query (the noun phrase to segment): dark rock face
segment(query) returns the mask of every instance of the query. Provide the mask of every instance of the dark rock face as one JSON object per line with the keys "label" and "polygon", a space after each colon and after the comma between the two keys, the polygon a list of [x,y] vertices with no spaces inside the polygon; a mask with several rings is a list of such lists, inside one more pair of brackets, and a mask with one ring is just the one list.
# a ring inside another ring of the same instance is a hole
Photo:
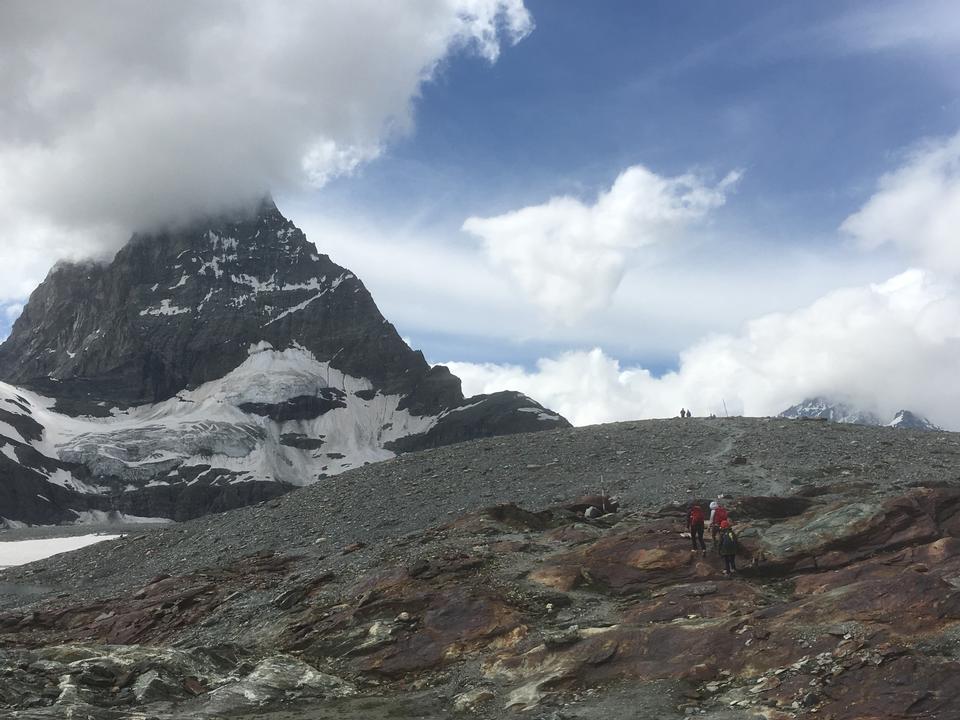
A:
{"label": "dark rock face", "polygon": [[294,420],[307,420],[314,419],[335,408],[348,407],[344,401],[344,393],[334,388],[325,388],[315,395],[307,396],[296,396],[281,403],[268,404],[264,403],[244,403],[238,406],[245,412],[267,417],[277,422],[284,422]]}
{"label": "dark rock face", "polygon": [[318,450],[324,445],[324,437],[312,438],[300,433],[286,433],[281,435],[280,442],[286,446],[307,450]]}
{"label": "dark rock face", "polygon": [[[44,456],[28,445],[14,445],[14,452],[17,462],[5,455],[0,456],[0,517],[30,524],[73,521],[78,516],[70,509],[78,506],[78,491],[49,482],[49,476],[58,469],[69,467]],[[92,509],[81,502],[79,509]]]}
{"label": "dark rock face", "polygon": [[489,395],[482,395],[470,398],[440,416],[436,424],[425,433],[407,436],[389,444],[387,448],[400,452],[406,452],[442,446],[477,438],[536,431],[566,426],[566,421],[523,394],[511,391],[503,391]]}
{"label": "dark rock face", "polygon": [[0,352],[0,379],[58,398],[84,398],[123,406],[161,401],[184,389],[224,376],[246,359],[249,346],[265,341],[280,349],[297,343],[349,375],[365,378],[385,392],[410,396],[407,404],[422,414],[455,405],[462,399],[457,379],[442,369],[431,369],[420,353],[410,349],[380,313],[360,279],[325,256],[268,200],[255,213],[240,219],[213,218],[182,229],[134,237],[108,265],[58,265],[33,294]]}

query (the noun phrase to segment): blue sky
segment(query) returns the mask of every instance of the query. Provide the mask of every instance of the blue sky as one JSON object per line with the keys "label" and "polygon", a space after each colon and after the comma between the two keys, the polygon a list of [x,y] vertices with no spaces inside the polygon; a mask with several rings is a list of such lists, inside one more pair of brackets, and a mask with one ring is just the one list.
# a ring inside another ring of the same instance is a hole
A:
{"label": "blue sky", "polygon": [[[378,221],[385,236],[392,227],[454,245],[472,243],[458,229],[468,215],[494,215],[565,193],[590,199],[625,168],[638,162],[665,176],[695,170],[718,177],[735,168],[745,171],[736,191],[711,219],[711,234],[724,236],[723,246],[695,252],[701,256],[786,252],[845,253],[836,228],[872,194],[877,177],[898,165],[902,152],[924,138],[950,135],[960,127],[956,54],[909,38],[881,50],[845,30],[882,3],[813,3],[527,2],[537,29],[491,65],[479,58],[458,56],[447,61],[416,103],[416,127],[376,161],[308,196],[286,200],[292,216],[315,214]],[[370,279],[388,315],[434,359],[530,363],[563,347],[611,346],[610,338],[583,330],[580,341],[568,332],[561,341],[515,335],[482,340],[432,327],[428,312],[390,314],[391,288],[378,292]],[[678,350],[711,328],[692,320],[688,330],[647,347],[637,342],[613,342],[620,358],[659,370],[676,365]],[[788,276],[783,281],[809,285],[809,292],[788,292],[782,304],[771,302],[752,312],[791,308],[817,296],[834,280]],[[883,279],[891,268],[889,258],[854,256],[851,280]],[[728,316],[728,330],[752,315],[749,307]],[[346,258],[363,278],[362,259],[347,251]],[[943,6],[931,3],[929,22],[933,23]]]}
{"label": "blue sky", "polygon": [[[518,386],[571,414],[589,393],[605,397],[589,420],[656,414],[685,396],[723,397],[747,412],[765,412],[805,394],[844,393],[879,410],[901,403],[938,410],[935,390],[927,386],[892,389],[881,377],[814,371],[791,356],[758,370],[782,348],[834,347],[817,368],[854,368],[872,360],[871,348],[893,346],[931,378],[944,367],[939,354],[958,323],[946,312],[956,289],[952,228],[960,199],[960,11],[951,0],[728,2],[520,0],[425,0],[386,7],[374,0],[327,6],[291,0],[269,8],[245,1],[225,15],[227,5],[172,3],[145,22],[135,11],[48,14],[15,19],[0,60],[46,57],[50,64],[4,94],[36,98],[36,108],[1,107],[19,125],[0,139],[0,150],[36,172],[0,177],[0,219],[11,216],[3,257],[0,331],[54,259],[112,252],[131,229],[183,206],[211,207],[267,183],[283,209],[322,250],[363,278],[387,318],[433,362],[455,361],[470,392]],[[97,178],[23,152],[30,139],[70,151],[104,171]],[[49,75],[91,105],[49,102]],[[216,43],[253,48],[236,67],[225,63]],[[139,35],[145,48],[130,70],[129,39]],[[317,136],[328,142],[319,156],[298,156]],[[217,32],[192,46],[182,27]],[[96,23],[102,41],[90,46],[82,27]],[[198,98],[228,119],[194,113]],[[168,106],[133,101],[142,89],[144,98],[168,97]],[[874,335],[860,337],[862,318],[871,318]],[[313,173],[313,187],[296,176],[302,167]]]}
{"label": "blue sky", "polygon": [[847,15],[881,3],[811,2],[807,3],[528,2],[537,29],[491,65],[476,57],[454,57],[416,104],[416,130],[356,175],[322,189],[317,204],[340,203],[374,213],[407,214],[411,201],[431,219],[503,211],[553,194],[588,192],[609,182],[619,170],[638,161],[664,174],[679,174],[693,167],[747,169],[741,194],[751,196],[750,221],[753,232],[828,233],[869,194],[878,175],[891,166],[892,155],[923,137],[954,133],[960,123],[955,57],[936,57],[940,50],[909,45],[883,52],[847,47],[831,26]]}

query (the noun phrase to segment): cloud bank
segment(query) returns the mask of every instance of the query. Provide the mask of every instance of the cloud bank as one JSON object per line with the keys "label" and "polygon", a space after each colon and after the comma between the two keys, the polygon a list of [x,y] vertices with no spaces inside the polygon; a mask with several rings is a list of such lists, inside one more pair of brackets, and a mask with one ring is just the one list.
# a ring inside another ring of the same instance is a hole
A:
{"label": "cloud bank", "polygon": [[[414,100],[451,52],[468,51],[495,62],[503,42],[517,42],[532,30],[532,20],[521,0],[420,0],[416,2],[293,0],[266,3],[253,0],[130,2],[13,2],[0,5],[0,263],[22,277],[54,259],[113,250],[131,230],[253,201],[267,191],[326,182],[377,156],[392,138],[411,129]],[[6,296],[23,297],[15,275],[0,275]]]}
{"label": "cloud bank", "polygon": [[[519,366],[454,362],[448,364],[470,394],[517,388],[581,425],[630,419],[675,416],[683,406],[699,414],[773,415],[808,397],[823,396],[845,401],[887,418],[901,408],[923,413],[945,428],[960,429],[960,312],[960,133],[950,138],[926,142],[908,155],[902,165],[879,179],[875,193],[839,228],[866,250],[894,244],[918,266],[882,282],[832,291],[798,310],[763,315],[746,323],[740,332],[710,335],[679,354],[678,370],[655,377],[646,367],[624,367],[599,348],[540,359],[534,372]],[[630,168],[592,208],[566,197],[489,220],[468,219],[465,228],[484,237],[492,257],[506,264],[535,300],[555,310],[564,310],[564,288],[575,287],[574,297],[601,306],[615,287],[623,266],[618,250],[645,244],[634,237],[657,239],[682,229],[724,201],[724,187],[737,179],[733,176],[714,188],[688,179],[680,192],[647,171]],[[592,266],[601,279],[593,285],[577,286],[578,270]],[[645,208],[668,208],[636,219],[634,209],[643,197]],[[636,187],[669,189],[636,192]]]}
{"label": "cloud bank", "polygon": [[960,288],[915,268],[879,284],[838,290],[795,312],[765,315],[746,324],[741,333],[718,335],[703,340],[682,353],[678,370],[656,378],[644,367],[624,367],[600,350],[569,352],[552,359],[541,359],[533,373],[514,366],[445,362],[462,379],[466,395],[510,388],[522,391],[580,425],[630,419],[675,416],[681,407],[692,408],[696,414],[725,413],[759,416],[772,415],[805,398],[820,395],[846,400],[885,417],[904,407],[922,413],[943,426],[960,430],[960,386],[956,381],[960,351]]}
{"label": "cloud bank", "polygon": [[607,307],[623,276],[631,253],[642,247],[677,239],[710,211],[724,204],[729,189],[739,180],[739,173],[731,173],[715,186],[693,173],[667,179],[637,164],[622,172],[608,190],[601,193],[591,206],[571,196],[554,197],[544,204],[524,208],[493,217],[470,217],[463,223],[463,230],[480,238],[490,261],[507,272],[532,301],[552,317],[567,322],[574,322],[590,312]]}
{"label": "cloud bank", "polygon": [[955,274],[960,273],[960,132],[949,139],[929,141],[912,153],[901,167],[879,179],[877,191],[860,210],[845,220],[840,229],[856,239],[865,248],[872,249],[888,243],[898,247],[924,266]]}

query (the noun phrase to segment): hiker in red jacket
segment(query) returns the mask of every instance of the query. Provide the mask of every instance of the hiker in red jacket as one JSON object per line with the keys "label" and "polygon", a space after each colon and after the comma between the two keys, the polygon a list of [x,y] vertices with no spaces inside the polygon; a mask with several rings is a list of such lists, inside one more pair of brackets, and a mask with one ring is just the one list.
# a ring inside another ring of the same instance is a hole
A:
{"label": "hiker in red jacket", "polygon": [[709,521],[711,532],[712,543],[715,548],[717,546],[718,536],[723,522],[729,519],[727,510],[717,501],[710,502],[710,514]]}
{"label": "hiker in red jacket", "polygon": [[706,548],[704,540],[704,531],[705,515],[699,505],[693,505],[687,516],[687,527],[689,528],[693,547],[692,552],[697,552],[698,548],[698,541],[699,539],[700,549],[705,557],[706,553]]}

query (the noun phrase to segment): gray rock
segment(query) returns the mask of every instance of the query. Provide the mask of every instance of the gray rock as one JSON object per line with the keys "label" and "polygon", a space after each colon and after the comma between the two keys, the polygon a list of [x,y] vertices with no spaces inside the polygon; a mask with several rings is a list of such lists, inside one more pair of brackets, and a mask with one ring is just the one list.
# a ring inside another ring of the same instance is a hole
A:
{"label": "gray rock", "polygon": [[280,699],[293,700],[308,698],[335,698],[353,695],[356,691],[353,685],[335,676],[320,672],[306,663],[286,655],[276,655],[264,659],[245,677],[218,688],[209,693],[204,704],[204,712],[214,716],[254,709]]}

